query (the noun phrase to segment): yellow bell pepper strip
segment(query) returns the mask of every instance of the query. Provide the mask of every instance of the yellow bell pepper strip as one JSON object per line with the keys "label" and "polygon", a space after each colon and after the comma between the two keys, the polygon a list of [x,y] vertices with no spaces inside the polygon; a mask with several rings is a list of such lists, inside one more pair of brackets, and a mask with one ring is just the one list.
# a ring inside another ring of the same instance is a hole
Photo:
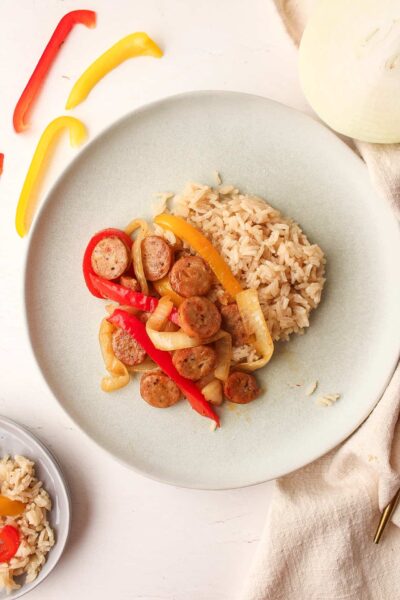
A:
{"label": "yellow bell pepper strip", "polygon": [[162,297],[166,296],[171,299],[174,305],[178,307],[184,300],[184,298],[175,292],[172,288],[169,281],[168,275],[160,280],[153,282],[153,286],[158,294]]}
{"label": "yellow bell pepper strip", "polygon": [[237,305],[245,328],[249,336],[251,335],[255,336],[255,341],[254,345],[261,358],[253,362],[239,363],[236,368],[245,371],[250,372],[258,369],[264,366],[268,363],[272,356],[274,351],[274,345],[269,331],[259,302],[257,290],[253,289],[245,289],[236,296]]}
{"label": "yellow bell pepper strip", "polygon": [[26,117],[31,106],[38,94],[41,87],[56,56],[69,33],[76,24],[82,24],[89,28],[93,28],[96,23],[96,12],[89,10],[75,10],[64,15],[59,22],[39,60],[29,80],[16,105],[13,116],[13,123],[15,131],[18,133],[27,128]]}
{"label": "yellow bell pepper strip", "polygon": [[4,154],[2,153],[0,153],[0,176],[3,172],[4,160]]}
{"label": "yellow bell pepper strip", "polygon": [[105,75],[118,66],[127,59],[139,56],[151,56],[159,59],[163,54],[161,50],[153,40],[145,32],[136,32],[123,38],[110,48],[92,63],[75,83],[67,100],[66,109],[72,109],[86,99],[92,89]]}
{"label": "yellow bell pepper strip", "polygon": [[0,495],[0,517],[13,516],[17,516],[22,513],[25,509],[25,503],[15,500],[13,500],[5,496]]}
{"label": "yellow bell pepper strip", "polygon": [[208,264],[226,291],[234,298],[242,291],[241,285],[235,277],[227,264],[208,239],[197,229],[181,218],[170,214],[163,213],[154,218],[154,222],[163,228],[171,231],[179,238],[183,240],[193,248]]}
{"label": "yellow bell pepper strip", "polygon": [[71,147],[76,147],[83,143],[86,138],[87,132],[83,123],[79,120],[73,117],[67,116],[62,116],[53,120],[46,128],[42,134],[35,151],[24,182],[20,196],[16,212],[16,230],[21,237],[25,236],[28,232],[33,218],[37,202],[37,197],[36,190],[44,170],[43,168],[49,154],[51,148],[61,132],[65,129],[69,130]]}

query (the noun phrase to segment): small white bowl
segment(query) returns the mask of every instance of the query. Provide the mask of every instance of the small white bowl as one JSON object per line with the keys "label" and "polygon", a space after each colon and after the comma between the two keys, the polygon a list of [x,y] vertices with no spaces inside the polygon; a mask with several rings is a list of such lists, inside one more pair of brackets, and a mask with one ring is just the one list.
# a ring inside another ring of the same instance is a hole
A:
{"label": "small white bowl", "polygon": [[[5,417],[0,416],[0,458],[7,454],[11,456],[18,455],[23,455],[35,462],[35,468],[38,479],[42,481],[51,498],[52,508],[49,518],[50,525],[55,530],[56,542],[54,546],[46,556],[46,561],[34,582],[23,584],[20,589],[7,594],[5,590],[0,591],[0,599],[14,600],[21,597],[39,585],[49,574],[57,564],[64,550],[70,530],[71,510],[71,501],[68,486],[57,460],[47,448],[28,429]],[[15,579],[19,583],[23,581],[24,576]]]}

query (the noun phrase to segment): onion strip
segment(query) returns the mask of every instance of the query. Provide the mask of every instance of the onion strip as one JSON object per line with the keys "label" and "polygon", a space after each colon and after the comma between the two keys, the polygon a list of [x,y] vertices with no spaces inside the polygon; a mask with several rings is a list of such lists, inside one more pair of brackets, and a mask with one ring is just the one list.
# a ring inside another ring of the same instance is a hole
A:
{"label": "onion strip", "polygon": [[126,366],[120,361],[116,357],[113,351],[112,344],[112,334],[115,328],[107,319],[103,319],[100,326],[99,335],[99,342],[105,366],[110,375],[102,378],[101,383],[101,389],[106,392],[114,391],[127,385],[131,379]]}
{"label": "onion strip", "polygon": [[140,230],[132,246],[132,257],[135,275],[139,283],[142,293],[148,295],[149,293],[149,289],[147,281],[145,277],[142,259],[141,244],[143,240],[146,236],[149,230],[148,224],[143,220],[139,219],[135,219],[128,224],[124,231],[126,234],[131,236],[133,232],[140,228]]}
{"label": "onion strip", "polygon": [[214,405],[219,406],[222,404],[223,400],[222,385],[221,381],[217,379],[213,379],[212,381],[202,388],[202,392],[207,401]]}
{"label": "onion strip", "polygon": [[225,335],[215,342],[215,347],[217,358],[216,365],[214,373],[216,378],[222,381],[226,381],[228,377],[232,359],[232,339],[230,334],[224,331]]}
{"label": "onion strip", "polygon": [[171,299],[175,306],[179,307],[184,300],[184,298],[174,291],[170,284],[168,276],[166,276],[160,280],[153,282],[153,286],[157,292],[161,296],[167,296]]}
{"label": "onion strip", "polygon": [[259,302],[257,290],[253,289],[248,289],[237,294],[236,299],[239,311],[243,321],[244,326],[249,336],[255,335],[254,347],[261,358],[255,361],[242,363],[237,364],[236,368],[245,371],[254,371],[266,365],[271,358],[274,350],[274,345]]}

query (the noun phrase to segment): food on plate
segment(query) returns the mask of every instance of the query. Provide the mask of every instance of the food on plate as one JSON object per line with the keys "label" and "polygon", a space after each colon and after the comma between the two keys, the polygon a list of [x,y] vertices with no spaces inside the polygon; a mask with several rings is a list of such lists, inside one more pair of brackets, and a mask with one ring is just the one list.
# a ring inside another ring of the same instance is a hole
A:
{"label": "food on plate", "polygon": [[6,456],[0,461],[0,483],[1,487],[0,508],[0,588],[5,588],[7,592],[19,589],[23,583],[19,580],[15,581],[16,577],[25,576],[23,582],[28,583],[34,580],[37,576],[45,562],[46,556],[55,543],[55,536],[48,520],[48,513],[51,509],[51,500],[41,481],[36,478],[34,462],[23,456],[17,456],[13,458]]}
{"label": "food on plate", "polygon": [[91,255],[91,262],[94,272],[101,277],[109,280],[113,280],[118,278],[127,270],[130,260],[127,247],[121,239],[117,237],[107,237],[100,240],[95,246]]}
{"label": "food on plate", "polygon": [[178,311],[180,323],[182,330],[192,337],[197,337],[201,339],[206,339],[211,337],[217,333],[220,328],[221,322],[221,315],[216,305],[206,298],[199,296],[193,296],[185,299],[179,307]]}
{"label": "food on plate", "polygon": [[176,261],[170,272],[169,279],[172,289],[181,296],[188,298],[192,296],[202,296],[208,293],[212,284],[212,279],[210,270],[205,262],[201,257],[188,255],[183,257]]}
{"label": "food on plate", "polygon": [[143,399],[151,405],[158,408],[167,408],[178,402],[181,397],[181,391],[174,381],[161,371],[155,371],[142,375],[140,383],[140,392]]}
{"label": "food on plate", "polygon": [[245,404],[251,402],[259,395],[260,391],[255,377],[251,374],[238,371],[233,371],[228,377],[224,384],[224,395],[232,402],[240,404]]}
{"label": "food on plate", "polygon": [[118,329],[112,332],[112,349],[116,357],[127,366],[133,366],[142,363],[146,357],[146,353],[137,341],[126,332],[121,329]]}
{"label": "food on plate", "polygon": [[179,373],[188,379],[196,381],[210,374],[214,369],[216,362],[216,351],[210,346],[201,345],[196,347],[188,348],[177,350],[173,353],[173,363]]}
{"label": "food on plate", "polygon": [[151,282],[159,280],[166,276],[170,269],[173,258],[173,250],[169,243],[159,236],[149,235],[142,240],[141,245],[141,251],[144,275],[147,280]]}
{"label": "food on plate", "polygon": [[108,315],[101,323],[99,339],[108,376],[103,378],[101,386],[104,391],[111,391],[127,385],[136,372],[141,372],[140,393],[145,401],[159,409],[175,405],[183,395],[197,412],[212,419],[219,427],[219,418],[213,407],[222,405],[224,399],[240,404],[247,404],[259,397],[261,391],[253,372],[265,366],[274,354],[274,340],[288,340],[292,333],[302,333],[309,324],[309,314],[320,302],[324,279],[325,258],[321,249],[309,241],[296,223],[287,219],[259,198],[242,194],[232,186],[222,186],[217,189],[190,183],[183,193],[172,197],[170,209],[165,205],[151,224],[136,218],[124,230],[106,229],[91,238],[84,254],[83,269],[86,285],[93,295],[117,303],[107,307]]}

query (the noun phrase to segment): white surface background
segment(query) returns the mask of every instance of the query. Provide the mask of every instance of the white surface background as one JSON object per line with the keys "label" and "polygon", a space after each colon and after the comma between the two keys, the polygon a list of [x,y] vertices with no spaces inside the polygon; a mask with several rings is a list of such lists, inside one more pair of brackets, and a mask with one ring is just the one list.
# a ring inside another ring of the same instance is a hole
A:
{"label": "white surface background", "polygon": [[[3,176],[0,181],[0,360],[1,370],[0,413],[28,425],[59,457],[71,486],[74,512],[71,540],[58,568],[29,597],[33,600],[133,599],[138,600],[233,600],[243,582],[261,534],[271,497],[272,483],[227,492],[201,492],[165,486],[138,476],[120,465],[86,438],[64,413],[45,386],[29,348],[23,318],[22,291],[23,265],[28,239],[19,240],[14,227],[15,210],[22,183],[40,133],[51,119],[65,113],[64,104],[72,84],[92,60],[125,34],[144,29],[166,52],[161,61],[145,58],[127,61],[99,84],[86,101],[71,113],[86,123],[91,139],[116,119],[143,103],[179,92],[197,89],[229,89],[264,95],[303,110],[308,110],[298,84],[296,51],[286,35],[271,0],[147,0],[91,1],[85,2],[46,0],[2,0],[0,7],[0,152],[6,153]],[[13,108],[57,22],[64,13],[77,8],[95,9],[99,15],[96,30],[76,26],[60,53],[32,113],[30,130],[17,136],[12,130]],[[43,194],[76,154],[62,138],[43,186]]]}

